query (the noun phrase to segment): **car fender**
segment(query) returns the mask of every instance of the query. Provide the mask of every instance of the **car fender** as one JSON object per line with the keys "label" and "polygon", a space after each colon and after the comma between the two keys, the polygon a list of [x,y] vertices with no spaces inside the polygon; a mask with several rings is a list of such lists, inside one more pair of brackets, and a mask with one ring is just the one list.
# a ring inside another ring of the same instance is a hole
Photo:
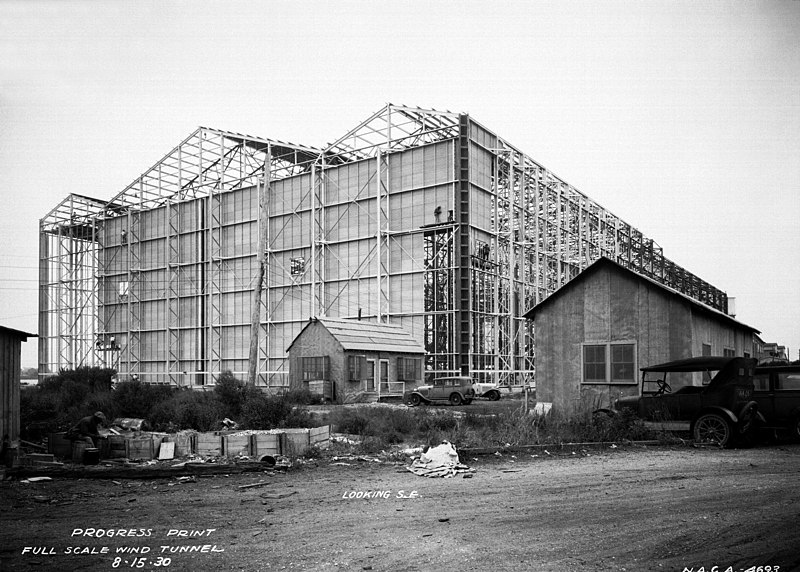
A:
{"label": "car fender", "polygon": [[423,403],[429,403],[431,400],[429,398],[422,394],[416,391],[412,391],[410,395],[416,395],[420,398]]}

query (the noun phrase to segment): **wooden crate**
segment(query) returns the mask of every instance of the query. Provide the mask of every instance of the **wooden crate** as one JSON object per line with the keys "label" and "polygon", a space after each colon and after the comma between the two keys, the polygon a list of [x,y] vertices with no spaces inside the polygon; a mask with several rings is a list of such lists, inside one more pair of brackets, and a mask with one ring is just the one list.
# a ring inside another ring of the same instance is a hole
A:
{"label": "wooden crate", "polygon": [[221,456],[223,447],[222,443],[222,439],[218,433],[197,433],[194,438],[194,449],[196,454],[204,457],[213,456]]}
{"label": "wooden crate", "polygon": [[233,457],[241,455],[248,456],[252,455],[252,439],[250,439],[256,435],[223,435],[222,439],[223,447],[223,454],[229,457]]}
{"label": "wooden crate", "polygon": [[150,460],[157,457],[161,441],[163,436],[149,435],[147,436],[135,437],[126,439],[126,457],[132,460],[136,459],[141,460]]}
{"label": "wooden crate", "polygon": [[309,429],[283,429],[286,436],[286,447],[282,453],[284,455],[302,455],[310,446]]}
{"label": "wooden crate", "polygon": [[181,431],[181,432],[169,435],[167,439],[175,443],[175,450],[174,454],[175,458],[188,456],[194,453],[194,438],[197,434],[195,432],[185,431]]}
{"label": "wooden crate", "polygon": [[333,400],[333,386],[331,380],[315,380],[308,382],[308,389],[312,395],[320,397],[325,400]]}
{"label": "wooden crate", "polygon": [[254,457],[259,458],[265,455],[270,455],[275,456],[283,454],[284,445],[286,438],[284,433],[276,433],[274,434],[259,434],[253,435],[254,439],[252,452]]}
{"label": "wooden crate", "polygon": [[309,431],[309,437],[310,445],[316,445],[320,447],[325,447],[329,444],[330,438],[330,426],[322,426],[324,427],[310,428]]}
{"label": "wooden crate", "polygon": [[108,454],[109,458],[123,458],[127,456],[127,452],[126,443],[127,437],[123,435],[110,435],[107,439],[109,443],[109,447]]}

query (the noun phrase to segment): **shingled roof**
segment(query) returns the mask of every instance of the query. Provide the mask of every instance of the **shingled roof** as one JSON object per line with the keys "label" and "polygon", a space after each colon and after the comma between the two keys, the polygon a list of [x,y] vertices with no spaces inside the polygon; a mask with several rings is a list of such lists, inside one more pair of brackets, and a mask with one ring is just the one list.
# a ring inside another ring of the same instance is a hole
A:
{"label": "shingled roof", "polygon": [[[399,326],[387,324],[364,321],[327,318],[312,318],[303,330],[313,323],[321,323],[339,343],[345,351],[385,352],[417,354],[426,354],[424,347],[405,330]],[[293,345],[294,340],[287,350]],[[299,338],[302,332],[295,339]]]}

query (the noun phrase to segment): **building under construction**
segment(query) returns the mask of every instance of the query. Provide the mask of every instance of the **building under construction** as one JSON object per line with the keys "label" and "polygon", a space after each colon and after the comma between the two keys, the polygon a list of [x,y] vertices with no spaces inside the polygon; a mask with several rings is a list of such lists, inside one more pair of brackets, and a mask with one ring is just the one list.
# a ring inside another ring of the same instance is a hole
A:
{"label": "building under construction", "polygon": [[116,368],[120,377],[183,385],[209,385],[226,369],[245,379],[249,373],[251,339],[258,335],[256,371],[259,385],[288,386],[287,348],[310,317],[352,318],[400,325],[425,346],[427,371],[464,372],[514,385],[531,381],[534,371],[534,331],[523,314],[602,255],[724,312],[727,308],[727,295],[666,259],[659,246],[468,115],[387,105],[332,144],[317,148],[200,127],[109,201],[71,194],[40,221],[40,287],[39,370],[42,377],[64,368],[95,365]]}

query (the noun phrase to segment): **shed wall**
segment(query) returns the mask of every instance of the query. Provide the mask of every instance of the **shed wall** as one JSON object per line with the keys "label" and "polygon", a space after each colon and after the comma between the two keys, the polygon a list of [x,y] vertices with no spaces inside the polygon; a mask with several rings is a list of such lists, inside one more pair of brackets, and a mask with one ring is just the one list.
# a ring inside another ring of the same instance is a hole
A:
{"label": "shed wall", "polygon": [[582,384],[582,343],[632,342],[636,344],[636,371],[645,366],[688,357],[702,355],[702,343],[710,344],[712,355],[722,355],[725,348],[741,355],[750,351],[752,333],[745,328],[738,329],[712,317],[689,302],[634,277],[608,268],[601,268],[585,279],[568,286],[568,290],[539,311],[535,317],[537,357],[537,398],[569,409],[587,405],[593,407],[606,406],[622,395],[639,395],[639,384]]}
{"label": "shed wall", "polygon": [[8,438],[10,446],[14,447],[18,446],[20,431],[20,383],[21,361],[21,338],[0,330],[0,439],[4,440]]}

